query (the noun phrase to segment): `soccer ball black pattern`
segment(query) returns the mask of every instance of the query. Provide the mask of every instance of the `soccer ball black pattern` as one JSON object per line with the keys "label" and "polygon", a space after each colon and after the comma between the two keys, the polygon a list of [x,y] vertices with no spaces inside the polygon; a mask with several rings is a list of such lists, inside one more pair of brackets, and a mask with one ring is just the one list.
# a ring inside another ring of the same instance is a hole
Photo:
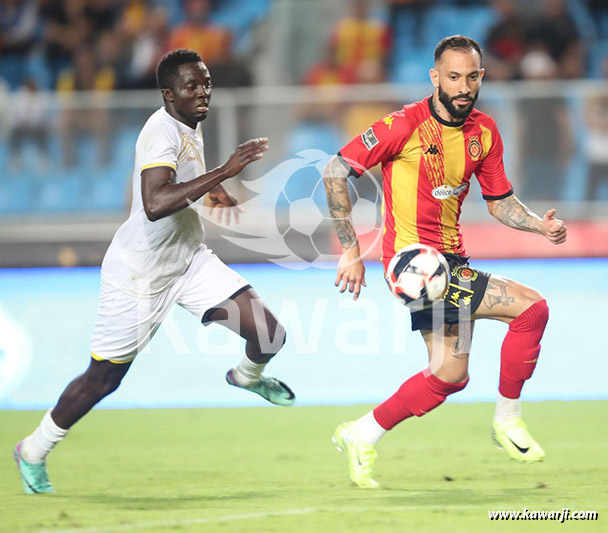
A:
{"label": "soccer ball black pattern", "polygon": [[406,305],[416,302],[442,299],[447,291],[451,278],[448,264],[444,256],[432,247],[420,244],[412,244],[398,251],[389,263],[386,275],[386,279],[391,291],[398,301]]}

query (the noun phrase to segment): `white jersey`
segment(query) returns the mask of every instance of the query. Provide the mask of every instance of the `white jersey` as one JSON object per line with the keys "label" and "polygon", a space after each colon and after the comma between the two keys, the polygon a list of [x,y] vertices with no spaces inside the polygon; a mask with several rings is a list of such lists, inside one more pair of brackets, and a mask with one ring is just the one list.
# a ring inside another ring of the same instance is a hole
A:
{"label": "white jersey", "polygon": [[170,116],[163,107],[151,115],[141,131],[136,144],[133,177],[133,197],[130,216],[117,231],[102,263],[102,276],[107,282],[128,293],[138,297],[147,297],[157,294],[170,285],[172,281],[186,271],[197,249],[201,247],[204,235],[201,217],[196,211],[197,203],[173,214],[153,222],[148,219],[144,210],[141,189],[141,174],[143,170],[158,167],[168,167],[175,170],[177,183],[190,181],[205,172],[204,149],[200,128],[193,129]]}

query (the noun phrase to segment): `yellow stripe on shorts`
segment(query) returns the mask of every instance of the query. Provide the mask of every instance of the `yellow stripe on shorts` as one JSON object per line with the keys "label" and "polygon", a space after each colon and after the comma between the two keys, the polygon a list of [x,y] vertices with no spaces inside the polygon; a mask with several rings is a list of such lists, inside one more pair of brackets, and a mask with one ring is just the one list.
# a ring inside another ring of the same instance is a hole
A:
{"label": "yellow stripe on shorts", "polygon": [[107,361],[114,364],[124,364],[132,362],[134,358],[127,360],[119,360],[105,359],[100,357],[92,352],[91,353],[91,357],[97,361]]}

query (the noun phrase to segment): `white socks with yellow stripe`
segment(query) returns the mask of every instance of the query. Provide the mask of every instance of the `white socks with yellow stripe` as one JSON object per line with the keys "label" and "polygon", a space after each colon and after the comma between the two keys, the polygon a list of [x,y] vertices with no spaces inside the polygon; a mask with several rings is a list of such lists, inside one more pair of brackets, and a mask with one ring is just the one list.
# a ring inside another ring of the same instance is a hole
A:
{"label": "white socks with yellow stripe", "polygon": [[64,439],[69,431],[58,427],[53,420],[51,416],[52,409],[49,409],[44,416],[40,424],[33,433],[23,440],[20,452],[23,459],[29,463],[42,463],[58,442]]}
{"label": "white socks with yellow stripe", "polygon": [[266,363],[259,364],[252,361],[245,355],[244,355],[240,362],[236,366],[232,368],[232,373],[238,384],[245,387],[250,386],[258,382],[265,367]]}

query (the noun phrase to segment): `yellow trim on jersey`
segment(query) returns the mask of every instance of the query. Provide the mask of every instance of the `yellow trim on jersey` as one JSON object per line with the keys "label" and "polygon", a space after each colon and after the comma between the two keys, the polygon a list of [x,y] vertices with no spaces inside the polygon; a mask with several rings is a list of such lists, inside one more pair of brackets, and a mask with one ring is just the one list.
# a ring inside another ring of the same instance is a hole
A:
{"label": "yellow trim on jersey", "polygon": [[178,160],[186,155],[189,148],[191,153],[193,153],[200,165],[203,165],[202,155],[200,153],[197,146],[190,139],[186,133],[182,135],[180,151],[178,155]]}
{"label": "yellow trim on jersey", "polygon": [[415,129],[400,153],[395,159],[393,163],[391,178],[392,206],[392,213],[394,221],[394,228],[396,235],[394,246],[395,253],[406,245],[420,241],[417,229],[417,206],[419,171],[422,153],[419,130]]}
{"label": "yellow trim on jersey", "polygon": [[[445,175],[444,184],[454,188],[458,186],[462,183],[465,171],[465,144],[462,128],[443,127],[442,138],[444,154],[444,163]],[[457,231],[459,198],[453,195],[442,201],[441,227],[442,231],[442,240],[447,251],[453,251],[458,248],[458,236]]]}
{"label": "yellow trim on jersey", "polygon": [[480,124],[480,128],[482,133],[481,136],[481,142],[483,149],[482,154],[480,158],[482,160],[486,157],[492,145],[493,140],[492,136],[492,132],[486,127]]}
{"label": "yellow trim on jersey", "polygon": [[100,357],[92,352],[91,353],[91,357],[97,361],[109,361],[110,363],[117,364],[124,364],[131,363],[134,359],[134,358],[127,360],[121,360],[105,359]]}
{"label": "yellow trim on jersey", "polygon": [[164,167],[169,167],[173,169],[173,170],[177,170],[177,168],[174,164],[166,162],[158,162],[156,163],[152,163],[141,167],[140,173],[147,169],[153,168]]}

